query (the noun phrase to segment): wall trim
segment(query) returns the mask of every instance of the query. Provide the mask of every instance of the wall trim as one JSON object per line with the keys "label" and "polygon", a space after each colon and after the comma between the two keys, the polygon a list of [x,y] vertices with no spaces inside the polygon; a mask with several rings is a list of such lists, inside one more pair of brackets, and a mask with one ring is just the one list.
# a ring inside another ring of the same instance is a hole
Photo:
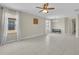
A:
{"label": "wall trim", "polygon": [[29,39],[37,37],[47,35],[42,33],[40,34],[38,34],[26,37],[20,38],[20,40],[25,39]]}

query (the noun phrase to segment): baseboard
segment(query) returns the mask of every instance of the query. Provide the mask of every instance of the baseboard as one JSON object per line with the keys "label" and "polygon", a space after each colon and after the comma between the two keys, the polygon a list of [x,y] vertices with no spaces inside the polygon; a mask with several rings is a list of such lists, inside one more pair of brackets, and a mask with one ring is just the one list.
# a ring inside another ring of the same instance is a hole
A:
{"label": "baseboard", "polygon": [[46,34],[38,34],[34,35],[26,37],[20,38],[20,40],[25,39],[29,39],[41,36],[44,36]]}

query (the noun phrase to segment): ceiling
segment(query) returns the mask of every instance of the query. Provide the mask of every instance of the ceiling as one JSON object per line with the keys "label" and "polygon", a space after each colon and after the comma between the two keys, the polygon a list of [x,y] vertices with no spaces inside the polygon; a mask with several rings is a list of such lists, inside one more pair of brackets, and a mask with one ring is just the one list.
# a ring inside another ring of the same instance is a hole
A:
{"label": "ceiling", "polygon": [[0,5],[11,9],[18,10],[23,12],[27,12],[31,14],[45,18],[50,19],[62,17],[67,16],[71,16],[75,15],[79,13],[79,3],[49,3],[49,7],[55,7],[55,10],[50,10],[48,14],[45,14],[41,12],[39,14],[40,9],[35,8],[38,6],[42,6],[43,3],[0,3]]}

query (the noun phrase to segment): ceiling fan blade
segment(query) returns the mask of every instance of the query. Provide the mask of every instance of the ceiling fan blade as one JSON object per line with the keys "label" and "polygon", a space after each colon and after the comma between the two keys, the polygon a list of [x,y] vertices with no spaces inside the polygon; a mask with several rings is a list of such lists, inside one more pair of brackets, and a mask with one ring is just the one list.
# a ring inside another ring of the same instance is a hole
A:
{"label": "ceiling fan blade", "polygon": [[42,10],[38,11],[40,12],[44,11]]}
{"label": "ceiling fan blade", "polygon": [[35,8],[44,9],[41,7],[37,7]]}
{"label": "ceiling fan blade", "polygon": [[46,8],[49,10],[56,9],[54,8]]}
{"label": "ceiling fan blade", "polygon": [[[41,10],[38,12],[43,12],[45,10]],[[47,12],[49,11],[45,12],[43,13],[49,13]]]}

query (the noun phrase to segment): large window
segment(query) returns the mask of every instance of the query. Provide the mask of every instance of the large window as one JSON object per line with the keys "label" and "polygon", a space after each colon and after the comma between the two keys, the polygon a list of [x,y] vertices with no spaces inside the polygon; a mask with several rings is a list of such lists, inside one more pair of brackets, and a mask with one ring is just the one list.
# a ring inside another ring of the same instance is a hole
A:
{"label": "large window", "polygon": [[8,18],[8,30],[15,30],[15,23],[16,19],[12,18]]}

